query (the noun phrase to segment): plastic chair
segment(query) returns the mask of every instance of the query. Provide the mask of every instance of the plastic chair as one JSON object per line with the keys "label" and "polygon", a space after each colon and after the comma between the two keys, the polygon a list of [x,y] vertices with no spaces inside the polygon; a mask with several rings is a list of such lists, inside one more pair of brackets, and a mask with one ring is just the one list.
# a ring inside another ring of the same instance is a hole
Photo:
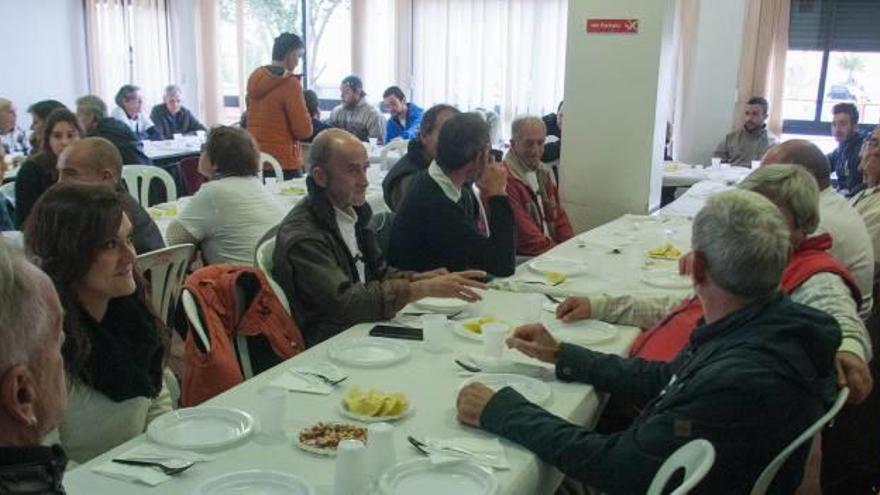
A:
{"label": "plastic chair", "polygon": [[394,140],[385,146],[380,153],[380,161],[382,170],[390,170],[399,158],[401,156],[407,152],[408,146],[408,141],[402,140]]}
{"label": "plastic chair", "polygon": [[136,262],[138,268],[142,275],[150,281],[150,299],[155,309],[165,323],[169,325],[172,310],[175,306],[180,293],[190,260],[195,250],[195,246],[191,244],[181,244],[143,254],[137,257]]}
{"label": "plastic chair", "polygon": [[712,444],[704,439],[695,439],[680,447],[664,461],[655,475],[647,491],[647,495],[661,495],[675,473],[682,469],[684,470],[684,477],[680,485],[668,494],[673,495],[683,495],[694,489],[710,470],[715,460],[715,450]]}
{"label": "plastic chair", "polygon": [[164,184],[166,191],[166,201],[171,202],[177,200],[177,191],[175,182],[172,176],[160,167],[148,165],[124,165],[122,172],[122,179],[129,193],[137,200],[139,204],[145,208],[149,206],[149,195],[151,184],[154,179],[158,179]]}
{"label": "plastic chair", "polygon": [[835,402],[829,411],[809,427],[790,444],[778,455],[771,462],[764,470],[758,478],[749,495],[764,495],[767,491],[779,470],[792,454],[796,450],[809,441],[825,426],[832,420],[845,404],[849,394],[849,387],[844,387],[839,392]]}
{"label": "plastic chair", "polygon": [[196,336],[202,344],[202,350],[206,353],[210,352],[211,346],[210,340],[204,329],[201,318],[199,314],[198,306],[192,294],[184,288],[181,294],[181,302],[186,316],[195,332]]}
{"label": "plastic chair", "polygon": [[284,180],[282,167],[275,157],[265,152],[260,152],[260,160],[261,166],[259,169],[259,177],[262,182],[265,183],[264,172],[264,166],[268,163],[272,168],[274,172],[276,182],[281,182]]}
{"label": "plastic chair", "polygon": [[274,279],[272,274],[273,264],[273,258],[276,238],[272,237],[258,245],[256,252],[256,265],[266,276],[273,291],[289,315],[291,314],[290,306],[285,293],[281,286]]}

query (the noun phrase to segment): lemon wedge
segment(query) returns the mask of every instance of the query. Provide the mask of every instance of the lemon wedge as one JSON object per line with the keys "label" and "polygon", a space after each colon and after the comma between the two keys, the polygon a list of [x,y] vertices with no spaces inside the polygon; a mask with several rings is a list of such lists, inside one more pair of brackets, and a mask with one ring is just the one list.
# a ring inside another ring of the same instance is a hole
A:
{"label": "lemon wedge", "polygon": [[652,258],[664,259],[671,260],[676,260],[683,254],[680,250],[670,243],[665,244],[667,245],[652,249],[648,251],[648,256]]}
{"label": "lemon wedge", "polygon": [[477,319],[469,321],[463,323],[464,328],[476,334],[481,335],[482,333],[482,325],[489,323],[496,323],[501,322],[496,317],[492,316],[484,316]]}
{"label": "lemon wedge", "polygon": [[366,416],[375,417],[384,417],[397,416],[406,411],[409,405],[405,395],[401,393],[388,394],[372,388],[365,393],[360,388],[355,386],[349,390],[343,400],[345,405],[348,410],[354,413]]}
{"label": "lemon wedge", "polygon": [[562,283],[567,280],[567,274],[561,272],[555,271],[546,271],[545,276],[550,284],[557,285]]}

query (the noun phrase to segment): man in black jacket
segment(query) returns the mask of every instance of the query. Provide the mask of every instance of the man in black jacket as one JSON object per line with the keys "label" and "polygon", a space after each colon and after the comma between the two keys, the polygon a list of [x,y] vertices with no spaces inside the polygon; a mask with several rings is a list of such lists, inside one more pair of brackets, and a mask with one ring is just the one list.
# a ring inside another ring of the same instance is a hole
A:
{"label": "man in black jacket", "polygon": [[175,134],[192,134],[199,130],[206,131],[205,127],[187,108],[182,105],[182,91],[179,86],[172,84],[165,88],[163,103],[153,107],[149,118],[153,123],[157,139],[162,140],[172,139]]}
{"label": "man in black jacket", "polygon": [[152,165],[152,161],[142,150],[142,145],[131,129],[119,120],[108,117],[107,107],[105,102],[95,95],[87,95],[76,100],[77,107],[76,112],[82,126],[88,136],[102,137],[108,140],[120,151],[124,165],[137,164]]}
{"label": "man in black jacket", "polygon": [[[690,271],[695,292],[703,305],[705,318],[694,332],[687,347],[670,363],[626,359],[555,341],[541,324],[519,327],[507,344],[539,360],[554,363],[559,380],[588,383],[626,403],[642,406],[642,413],[627,430],[607,435],[596,433],[557,417],[529,402],[510,387],[495,393],[479,383],[463,388],[458,397],[459,420],[516,441],[571,477],[608,493],[644,493],[663,461],[680,446],[698,437],[712,442],[717,454],[712,469],[693,493],[747,493],[767,464],[830,407],[837,393],[833,359],[841,338],[837,322],[826,314],[793,302],[778,292],[780,278],[789,253],[789,233],[780,210],[766,198],[748,191],[730,190],[711,197],[693,224],[693,255]],[[769,493],[793,493],[801,481],[808,445],[801,447],[777,474]]]}
{"label": "man in black jacket", "polygon": [[[489,127],[481,117],[472,113],[458,114],[448,120],[440,132],[436,160],[415,178],[395,217],[391,235],[389,259],[391,265],[404,270],[426,271],[441,267],[456,271],[470,269],[482,270],[496,276],[508,276],[514,274],[515,262],[516,229],[512,209],[506,195],[507,171],[491,157]],[[479,179],[480,192],[486,199],[485,211],[472,189],[472,182]]]}

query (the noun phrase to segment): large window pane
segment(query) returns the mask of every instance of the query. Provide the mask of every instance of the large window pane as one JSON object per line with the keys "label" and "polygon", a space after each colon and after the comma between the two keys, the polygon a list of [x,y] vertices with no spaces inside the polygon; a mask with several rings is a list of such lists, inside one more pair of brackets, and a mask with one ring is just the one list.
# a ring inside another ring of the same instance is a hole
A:
{"label": "large window pane", "polygon": [[320,98],[339,99],[339,86],[342,79],[351,73],[351,0],[308,0],[307,17],[307,55],[308,65],[307,70],[308,86],[317,92]]}
{"label": "large window pane", "polygon": [[850,102],[856,104],[860,112],[862,123],[877,123],[880,119],[880,53],[852,52],[830,52],[823,105],[822,120],[829,121],[833,118],[831,111],[834,104],[841,102]]}
{"label": "large window pane", "polygon": [[816,102],[820,78],[823,52],[819,51],[788,50],[786,60],[786,72],[783,103],[783,118],[786,119],[811,121],[815,118]]}

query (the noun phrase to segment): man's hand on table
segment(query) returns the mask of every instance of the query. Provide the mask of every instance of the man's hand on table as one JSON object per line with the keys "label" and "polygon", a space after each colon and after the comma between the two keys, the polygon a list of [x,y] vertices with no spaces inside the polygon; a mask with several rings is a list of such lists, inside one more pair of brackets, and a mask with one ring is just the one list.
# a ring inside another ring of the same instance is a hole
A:
{"label": "man's hand on table", "polygon": [[429,271],[423,272],[413,274],[411,280],[414,281],[427,280],[438,276],[445,275],[451,273],[445,268],[440,268]]}
{"label": "man's hand on table", "polygon": [[591,304],[589,298],[581,298],[569,297],[557,306],[556,313],[556,318],[568,323],[582,320],[590,318],[592,314]]}
{"label": "man's hand on table", "polygon": [[463,424],[479,428],[480,426],[479,420],[482,413],[488,403],[496,393],[493,390],[481,383],[476,382],[468,385],[460,390],[457,401],[458,420]]}
{"label": "man's hand on table", "polygon": [[847,386],[851,389],[847,402],[853,404],[860,404],[866,399],[872,390],[873,382],[871,374],[867,364],[857,355],[847,351],[838,351],[835,358],[837,371],[837,383],[840,388]]}
{"label": "man's hand on table", "polygon": [[482,299],[481,295],[473,289],[487,289],[487,285],[477,280],[486,276],[485,272],[478,270],[472,270],[452,273],[437,274],[411,283],[411,300],[416,301],[425,297],[434,297],[457,298],[469,302],[475,302]]}
{"label": "man's hand on table", "polygon": [[514,348],[526,355],[545,362],[554,364],[558,361],[559,345],[543,325],[539,324],[532,324],[518,327],[515,331],[513,336],[507,339],[507,344],[509,348]]}

